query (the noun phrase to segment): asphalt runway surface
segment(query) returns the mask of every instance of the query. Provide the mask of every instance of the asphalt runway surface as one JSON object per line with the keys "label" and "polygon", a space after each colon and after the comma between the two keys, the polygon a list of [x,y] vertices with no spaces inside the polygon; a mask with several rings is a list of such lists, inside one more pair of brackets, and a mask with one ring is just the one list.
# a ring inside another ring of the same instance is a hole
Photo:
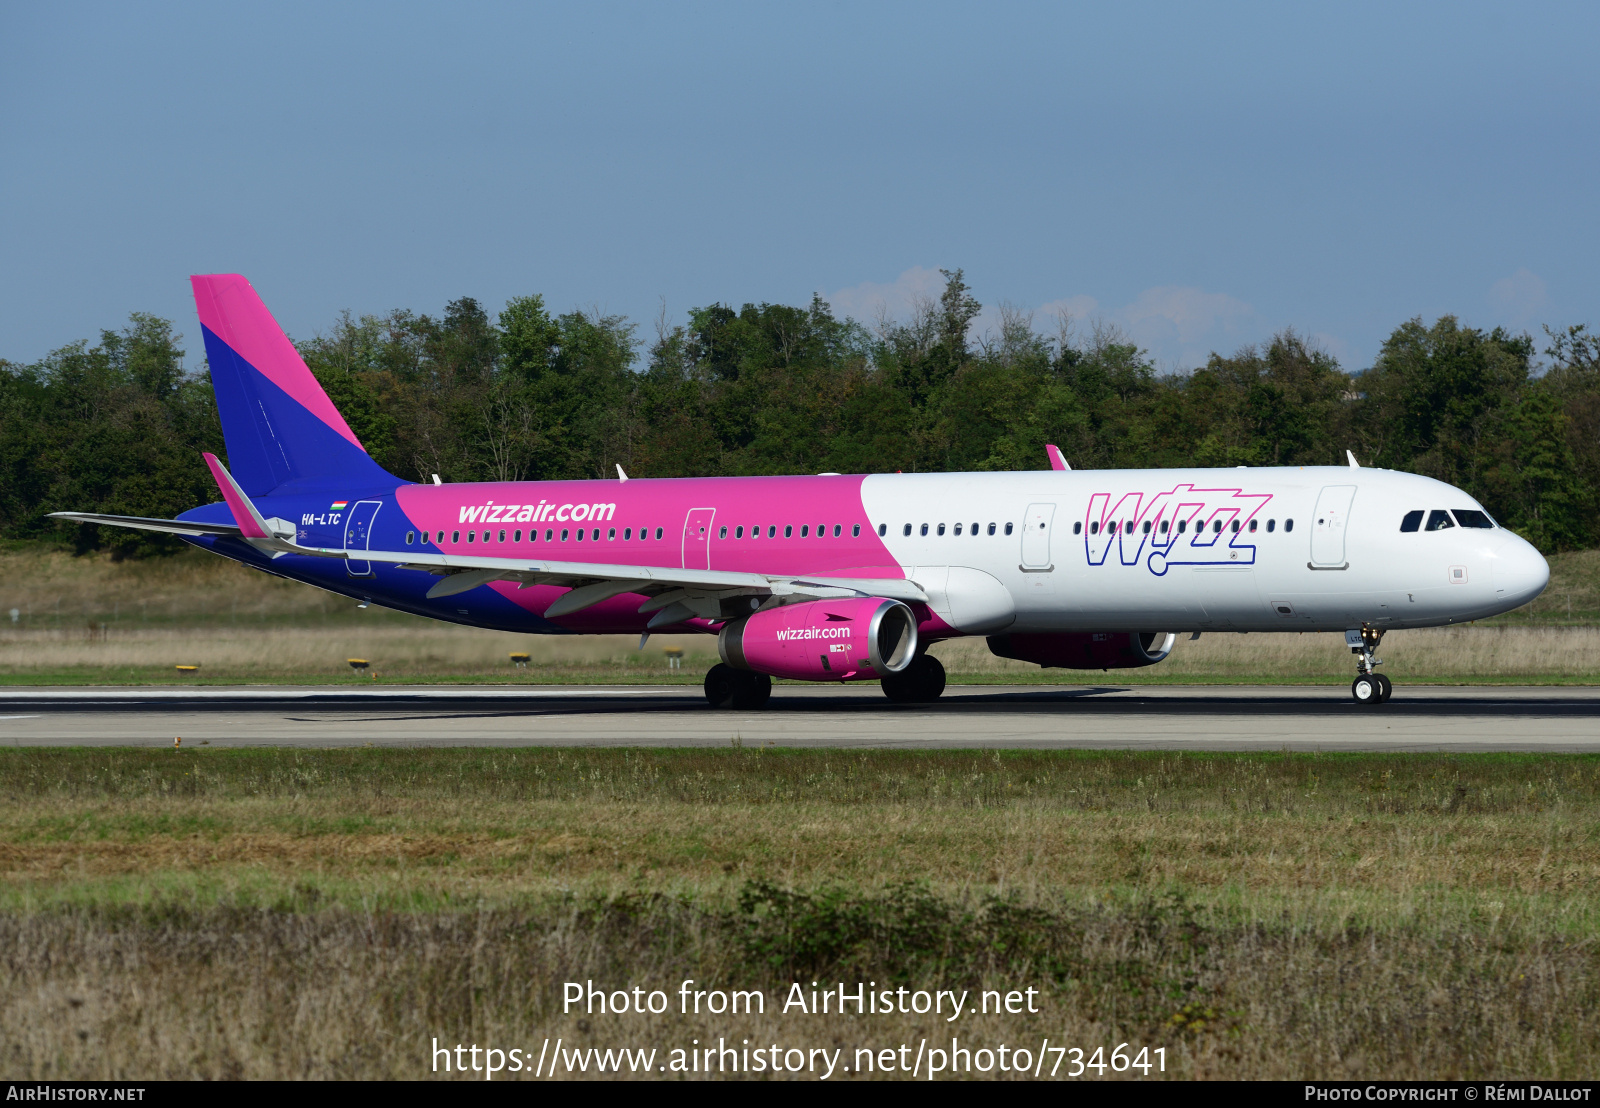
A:
{"label": "asphalt runway surface", "polygon": [[777,687],[765,709],[711,711],[693,686],[456,686],[165,688],[13,688],[0,690],[0,744],[16,746],[170,746],[180,735],[185,745],[324,747],[353,746],[724,746],[865,747],[1124,748],[1209,750],[1600,751],[1600,687],[1398,687],[1386,706],[1357,706],[1344,686],[953,686],[933,705],[893,705],[874,684],[857,686]]}

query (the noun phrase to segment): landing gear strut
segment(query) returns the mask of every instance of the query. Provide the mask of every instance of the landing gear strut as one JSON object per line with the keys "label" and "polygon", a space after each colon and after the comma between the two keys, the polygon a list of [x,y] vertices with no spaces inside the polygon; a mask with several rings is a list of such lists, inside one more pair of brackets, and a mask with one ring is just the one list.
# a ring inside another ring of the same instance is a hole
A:
{"label": "landing gear strut", "polygon": [[945,689],[946,677],[944,668],[938,660],[930,655],[923,654],[916,657],[906,669],[898,673],[887,674],[880,680],[883,691],[893,702],[931,702],[938,699]]}
{"label": "landing gear strut", "polygon": [[1365,623],[1357,630],[1353,629],[1346,632],[1346,639],[1352,653],[1358,656],[1358,674],[1351,686],[1352,696],[1358,704],[1380,704],[1386,702],[1392,694],[1392,682],[1385,676],[1376,672],[1375,667],[1382,664],[1375,653],[1384,635],[1384,629]]}
{"label": "landing gear strut", "polygon": [[708,671],[704,684],[705,697],[712,708],[756,709],[764,706],[771,696],[772,682],[769,675],[736,669],[720,662]]}

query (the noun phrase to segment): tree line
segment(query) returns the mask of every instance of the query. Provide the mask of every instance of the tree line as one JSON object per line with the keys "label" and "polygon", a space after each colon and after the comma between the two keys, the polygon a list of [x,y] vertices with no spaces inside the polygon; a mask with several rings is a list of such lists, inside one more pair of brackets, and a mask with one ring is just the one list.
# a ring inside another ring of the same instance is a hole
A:
{"label": "tree line", "polygon": [[[997,332],[971,335],[981,307],[956,269],[938,299],[919,302],[906,321],[838,319],[820,297],[803,307],[763,303],[695,308],[681,324],[659,318],[648,341],[631,320],[590,310],[554,314],[539,295],[513,298],[494,318],[472,297],[451,301],[437,317],[405,310],[356,318],[346,311],[327,333],[296,345],[373,458],[404,479],[458,481],[612,477],[619,463],[632,476],[1043,469],[1045,442],[1058,443],[1074,468],[1343,464],[1350,448],[1364,464],[1425,474],[1464,488],[1546,552],[1600,545],[1600,337],[1581,325],[1534,336],[1467,327],[1453,316],[1395,327],[1371,367],[1353,374],[1291,329],[1184,374],[1163,374],[1124,333],[1101,323],[1080,331],[1066,318],[1045,334],[1028,313],[1002,309]],[[56,538],[123,556],[172,549],[172,540],[137,532],[57,525],[46,513],[74,509],[167,517],[217,496],[198,451],[225,453],[207,370],[188,371],[171,321],[136,313],[124,328],[67,345],[29,366],[0,360],[0,534],[12,538]]]}

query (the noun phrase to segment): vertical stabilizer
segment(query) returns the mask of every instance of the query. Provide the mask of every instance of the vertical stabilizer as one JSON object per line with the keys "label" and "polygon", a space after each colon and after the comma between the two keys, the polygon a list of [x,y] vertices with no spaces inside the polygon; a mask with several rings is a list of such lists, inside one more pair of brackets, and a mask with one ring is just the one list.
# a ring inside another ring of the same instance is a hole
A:
{"label": "vertical stabilizer", "polygon": [[288,483],[350,487],[381,485],[395,480],[372,460],[245,277],[230,274],[195,276],[191,278],[228,455],[229,468],[246,494],[258,497]]}

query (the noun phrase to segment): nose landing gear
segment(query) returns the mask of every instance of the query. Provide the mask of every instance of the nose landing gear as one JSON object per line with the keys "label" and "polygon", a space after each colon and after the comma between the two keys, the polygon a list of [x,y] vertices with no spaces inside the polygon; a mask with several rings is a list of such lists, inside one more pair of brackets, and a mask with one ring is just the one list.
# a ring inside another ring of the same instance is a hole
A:
{"label": "nose landing gear", "polygon": [[1380,704],[1386,702],[1392,694],[1392,682],[1385,676],[1376,672],[1375,667],[1382,664],[1375,652],[1384,635],[1384,629],[1365,623],[1358,629],[1346,630],[1346,640],[1353,654],[1357,655],[1358,674],[1351,686],[1352,696],[1358,704]]}

